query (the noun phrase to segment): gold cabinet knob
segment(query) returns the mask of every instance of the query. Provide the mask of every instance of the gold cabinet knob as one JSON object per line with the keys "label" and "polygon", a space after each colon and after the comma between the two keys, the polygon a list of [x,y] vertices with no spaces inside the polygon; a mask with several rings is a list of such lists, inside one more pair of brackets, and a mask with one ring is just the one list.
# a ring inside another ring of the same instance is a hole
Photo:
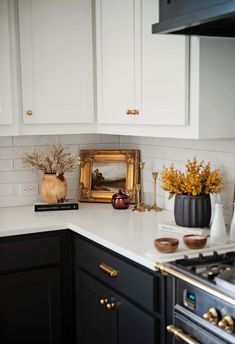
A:
{"label": "gold cabinet knob", "polygon": [[139,110],[135,109],[127,109],[126,114],[129,115],[139,115]]}
{"label": "gold cabinet knob", "polygon": [[109,310],[115,309],[115,303],[107,303],[106,308]]}
{"label": "gold cabinet knob", "polygon": [[218,313],[214,307],[210,308],[204,315],[203,313],[203,318],[209,322],[216,325],[217,323],[218,325]]}
{"label": "gold cabinet knob", "polygon": [[101,305],[105,305],[108,304],[108,299],[100,299],[100,303]]}
{"label": "gold cabinet knob", "polygon": [[28,116],[32,116],[33,112],[32,110],[27,110],[27,112],[26,112]]}
{"label": "gold cabinet knob", "polygon": [[234,321],[230,315],[226,315],[221,319],[223,320],[219,321],[218,325],[221,329],[227,331],[225,332],[232,333],[234,330]]}

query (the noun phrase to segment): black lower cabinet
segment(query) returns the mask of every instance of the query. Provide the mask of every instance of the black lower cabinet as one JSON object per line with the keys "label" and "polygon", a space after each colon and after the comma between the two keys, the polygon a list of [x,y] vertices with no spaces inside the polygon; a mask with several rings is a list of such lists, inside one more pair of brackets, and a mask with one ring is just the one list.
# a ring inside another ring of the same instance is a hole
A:
{"label": "black lower cabinet", "polygon": [[7,344],[19,343],[20,344],[52,344],[61,343],[61,301],[60,278],[60,272],[59,268],[51,268],[32,271],[14,273],[7,275],[0,276],[0,338],[2,343]]}
{"label": "black lower cabinet", "polygon": [[112,293],[112,301],[117,306],[113,313],[115,316],[115,321],[116,325],[114,330],[116,339],[115,343],[122,344],[130,344],[128,343],[142,344],[147,343],[152,344],[156,344],[156,338],[155,333],[157,333],[157,320],[129,302],[124,298],[117,294]]}
{"label": "black lower cabinet", "polygon": [[136,344],[156,344],[155,337],[155,333],[157,329],[157,320],[140,309],[105,285],[101,282],[76,268],[76,314],[77,344],[90,344],[94,343],[101,344],[129,344],[132,342]]}
{"label": "black lower cabinet", "polygon": [[1,238],[0,241],[0,342],[6,344],[52,344],[73,343],[73,324],[72,297],[73,271],[70,257],[71,253],[70,247],[71,235],[70,231],[58,231],[23,235]]}
{"label": "black lower cabinet", "polygon": [[76,323],[76,343],[83,344],[89,344],[93,343],[100,344],[113,344],[112,333],[112,314],[107,310],[106,306],[101,304],[101,300],[110,299],[109,289],[102,284],[98,282],[93,278],[77,269],[76,274],[76,291],[75,295],[76,315],[75,319]]}
{"label": "black lower cabinet", "polygon": [[169,344],[165,337],[165,278],[142,267],[110,250],[68,230],[64,230],[0,238],[0,343],[7,344],[128,344]]}

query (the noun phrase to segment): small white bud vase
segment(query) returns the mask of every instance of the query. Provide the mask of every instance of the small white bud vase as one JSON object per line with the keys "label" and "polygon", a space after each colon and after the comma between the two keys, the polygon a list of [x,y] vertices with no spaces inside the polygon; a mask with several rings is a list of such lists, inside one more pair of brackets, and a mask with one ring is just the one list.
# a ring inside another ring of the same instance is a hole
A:
{"label": "small white bud vase", "polygon": [[234,208],[233,215],[230,227],[230,237],[231,241],[235,241],[235,202],[234,204]]}
{"label": "small white bud vase", "polygon": [[215,204],[215,209],[214,218],[212,223],[210,237],[210,241],[212,245],[222,245],[226,243],[226,228],[223,213],[223,206],[224,205],[216,203],[218,204]]}

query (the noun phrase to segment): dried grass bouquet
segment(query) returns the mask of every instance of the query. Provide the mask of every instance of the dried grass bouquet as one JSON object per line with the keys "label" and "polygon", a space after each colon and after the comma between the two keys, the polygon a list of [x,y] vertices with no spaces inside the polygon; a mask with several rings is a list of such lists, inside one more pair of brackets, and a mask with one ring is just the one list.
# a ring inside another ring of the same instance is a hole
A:
{"label": "dried grass bouquet", "polygon": [[169,191],[169,198],[173,197],[174,194],[181,195],[189,195],[193,196],[206,195],[212,193],[219,193],[223,186],[223,174],[217,169],[212,171],[210,163],[209,161],[205,166],[202,160],[199,164],[194,156],[194,158],[191,162],[189,159],[185,165],[186,169],[184,173],[176,169],[175,168],[173,163],[170,167],[163,166],[163,170],[161,174],[162,185],[161,186],[163,190]]}
{"label": "dried grass bouquet", "polygon": [[36,152],[31,154],[27,154],[23,158],[23,162],[24,166],[36,169],[41,171],[45,174],[54,174],[58,176],[62,175],[66,172],[70,172],[74,170],[78,165],[80,160],[78,156],[72,153],[65,152],[66,148],[61,145],[55,145],[51,151],[47,152],[46,151]]}

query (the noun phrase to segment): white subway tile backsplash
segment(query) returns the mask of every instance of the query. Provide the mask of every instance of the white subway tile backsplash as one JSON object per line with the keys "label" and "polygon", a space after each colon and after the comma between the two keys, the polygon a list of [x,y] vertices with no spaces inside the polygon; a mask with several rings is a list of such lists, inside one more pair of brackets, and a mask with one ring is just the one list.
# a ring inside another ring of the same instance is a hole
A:
{"label": "white subway tile backsplash", "polygon": [[12,137],[0,137],[0,146],[12,146]]}
{"label": "white subway tile backsplash", "polygon": [[[40,190],[39,185],[43,175],[40,171],[35,171],[25,167],[22,162],[22,158],[25,154],[50,149],[55,145],[59,143],[67,147],[67,151],[75,154],[79,154],[80,149],[120,149],[119,136],[113,135],[85,134],[78,135],[46,135],[42,136],[38,135],[32,136],[6,137],[0,137],[0,207],[5,206],[10,206],[31,204],[37,200],[41,200]],[[79,177],[79,168],[70,173],[66,173],[66,176],[68,184],[68,197],[78,199]],[[27,195],[23,194],[25,188],[32,186],[34,190],[29,190]]]}
{"label": "white subway tile backsplash", "polygon": [[1,172],[0,179],[0,184],[2,183],[6,183],[23,182],[28,182],[37,181],[37,175],[35,171],[30,171],[26,170],[28,171],[12,171],[4,172],[6,171]]}
{"label": "white subway tile backsplash", "polygon": [[50,145],[54,145],[58,144],[58,136],[56,135],[42,135],[44,136],[38,135],[34,135],[30,136],[19,136],[13,137],[13,145],[16,146],[37,146],[44,145],[42,146]]}
{"label": "white subway tile backsplash", "polygon": [[[22,159],[14,159],[13,162],[13,169],[16,170],[20,171],[21,170],[28,170],[28,168],[24,166]],[[1,161],[4,161],[2,160],[0,160],[0,165],[1,163]]]}
{"label": "white subway tile backsplash", "polygon": [[12,195],[13,193],[13,184],[11,183],[7,183],[9,184],[0,184],[0,195]]}
{"label": "white subway tile backsplash", "polygon": [[24,147],[20,146],[18,147],[0,147],[0,159],[20,159],[27,153],[31,153],[34,151],[34,147],[30,146],[28,147]]}
{"label": "white subway tile backsplash", "polygon": [[9,171],[13,169],[13,160],[5,159],[1,160],[0,161],[0,172],[3,171]]}
{"label": "white subway tile backsplash", "polygon": [[63,145],[72,144],[85,144],[96,143],[100,143],[100,135],[96,134],[76,134],[72,135],[59,135],[59,143]]}
{"label": "white subway tile backsplash", "polygon": [[[183,169],[186,159],[192,159],[195,155],[198,160],[211,161],[212,168],[220,168],[224,173],[225,186],[221,196],[224,207],[225,217],[228,224],[230,222],[233,209],[233,201],[235,178],[235,139],[217,140],[192,140],[127,136],[88,134],[79,134],[77,135],[58,135],[7,137],[0,137],[0,207],[5,206],[9,206],[31,204],[41,197],[40,196],[38,185],[43,175],[39,172],[33,171],[26,168],[22,165],[22,157],[27,153],[31,153],[36,151],[52,149],[52,146],[59,143],[67,147],[69,152],[79,153],[80,149],[139,149],[141,152],[141,160],[145,162],[145,168],[143,173],[145,197],[145,202],[151,204],[153,201],[153,187],[152,170],[162,171],[162,165],[169,166],[173,162],[176,168]],[[68,185],[68,197],[77,199],[78,195],[79,179],[79,168],[74,171],[66,174]],[[161,184],[158,178],[157,185],[157,202],[159,206],[173,210],[174,203],[174,199],[168,201],[168,193],[161,189]],[[32,195],[20,195],[20,191],[23,186],[31,183],[36,188]]]}

